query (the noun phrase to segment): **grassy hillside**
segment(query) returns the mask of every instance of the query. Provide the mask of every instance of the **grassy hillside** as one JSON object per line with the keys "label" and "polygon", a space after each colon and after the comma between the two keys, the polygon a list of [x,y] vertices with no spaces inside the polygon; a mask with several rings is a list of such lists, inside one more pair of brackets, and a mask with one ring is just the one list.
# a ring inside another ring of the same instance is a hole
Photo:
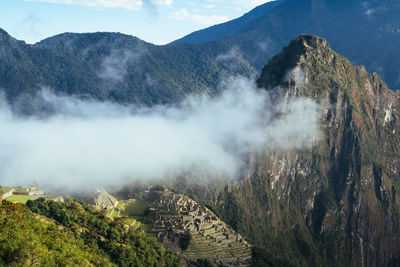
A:
{"label": "grassy hillside", "polygon": [[174,254],[168,253],[158,245],[155,239],[149,236],[141,230],[130,228],[128,223],[122,218],[117,218],[112,220],[105,216],[105,212],[100,212],[88,205],[75,202],[70,202],[66,204],[58,202],[46,201],[42,198],[34,201],[28,201],[26,205],[34,212],[43,216],[53,219],[63,226],[73,231],[77,237],[90,247],[94,247],[99,250],[108,257],[111,261],[119,266],[178,266],[178,259]]}
{"label": "grassy hillside", "polygon": [[102,213],[88,206],[76,202],[62,203],[39,199],[32,201],[28,201],[26,206],[4,201],[0,204],[0,259],[0,266],[178,266],[178,258],[174,254],[168,253],[157,244],[156,240],[138,229],[132,229],[121,219],[111,220]]}
{"label": "grassy hillside", "polygon": [[37,216],[33,213],[25,206],[12,203],[4,200],[0,205],[0,266],[102,266],[116,266],[110,260],[107,255],[96,247],[88,246],[82,239],[76,238],[72,232],[67,230],[60,230],[51,220]]}

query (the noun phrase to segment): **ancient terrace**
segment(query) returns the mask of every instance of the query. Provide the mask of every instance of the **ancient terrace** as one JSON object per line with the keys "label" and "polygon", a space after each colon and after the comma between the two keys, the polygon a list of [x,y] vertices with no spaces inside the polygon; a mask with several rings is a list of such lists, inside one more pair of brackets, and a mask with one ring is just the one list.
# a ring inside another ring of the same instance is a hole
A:
{"label": "ancient terrace", "polygon": [[[180,253],[189,260],[194,260],[198,258],[205,259],[211,259],[216,265],[241,266],[248,266],[251,262],[251,246],[243,236],[236,232],[223,222],[212,212],[203,205],[184,195],[166,191],[161,194],[159,199],[153,202],[152,210],[156,219],[152,231],[157,234],[158,241],[164,245],[167,250]],[[187,238],[190,235],[188,246],[182,248],[181,240]]]}
{"label": "ancient terrace", "polygon": [[13,202],[18,202],[23,203],[27,201],[28,200],[32,200],[41,197],[43,197],[50,200],[59,201],[64,201],[62,197],[60,196],[45,194],[43,190],[41,190],[36,182],[33,182],[32,185],[28,186],[8,187],[4,187],[0,186],[0,199],[4,199],[9,200]]}

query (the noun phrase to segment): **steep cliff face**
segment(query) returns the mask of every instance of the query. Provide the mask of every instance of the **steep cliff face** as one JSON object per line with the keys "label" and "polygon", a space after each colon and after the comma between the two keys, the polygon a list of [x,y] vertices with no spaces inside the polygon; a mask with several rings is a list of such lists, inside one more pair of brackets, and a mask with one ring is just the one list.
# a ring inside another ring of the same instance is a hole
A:
{"label": "steep cliff face", "polygon": [[264,68],[258,82],[259,87],[280,92],[284,98],[307,97],[319,102],[321,109],[321,138],[312,148],[299,151],[277,151],[260,153],[252,156],[248,177],[237,185],[228,187],[220,196],[215,209],[238,230],[249,237],[251,241],[263,247],[270,256],[269,263],[326,265],[377,266],[395,265],[400,263],[400,160],[400,93],[389,90],[376,74],[368,74],[363,66],[357,67],[333,51],[326,41],[315,36],[301,36],[292,42]]}

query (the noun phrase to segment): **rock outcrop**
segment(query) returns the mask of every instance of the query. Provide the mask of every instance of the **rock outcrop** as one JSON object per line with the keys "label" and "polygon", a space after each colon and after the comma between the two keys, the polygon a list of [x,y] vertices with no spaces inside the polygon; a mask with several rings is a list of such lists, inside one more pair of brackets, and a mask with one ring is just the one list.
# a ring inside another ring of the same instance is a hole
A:
{"label": "rock outcrop", "polygon": [[113,208],[119,203],[116,199],[103,189],[98,189],[91,193],[86,194],[83,198],[85,202],[98,208],[104,210]]}

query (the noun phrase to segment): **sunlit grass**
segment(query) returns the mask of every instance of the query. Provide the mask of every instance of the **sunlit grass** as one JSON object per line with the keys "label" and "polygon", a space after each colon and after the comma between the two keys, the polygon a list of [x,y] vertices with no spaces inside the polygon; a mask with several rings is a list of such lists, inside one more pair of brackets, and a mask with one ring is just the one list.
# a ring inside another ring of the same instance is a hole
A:
{"label": "sunlit grass", "polygon": [[139,200],[134,203],[126,206],[125,211],[128,216],[143,216],[145,211],[149,206],[150,208],[150,204],[144,201]]}
{"label": "sunlit grass", "polygon": [[39,198],[40,197],[36,196],[20,195],[13,195],[5,199],[8,200],[8,201],[17,203],[24,204],[29,200],[34,200]]}

